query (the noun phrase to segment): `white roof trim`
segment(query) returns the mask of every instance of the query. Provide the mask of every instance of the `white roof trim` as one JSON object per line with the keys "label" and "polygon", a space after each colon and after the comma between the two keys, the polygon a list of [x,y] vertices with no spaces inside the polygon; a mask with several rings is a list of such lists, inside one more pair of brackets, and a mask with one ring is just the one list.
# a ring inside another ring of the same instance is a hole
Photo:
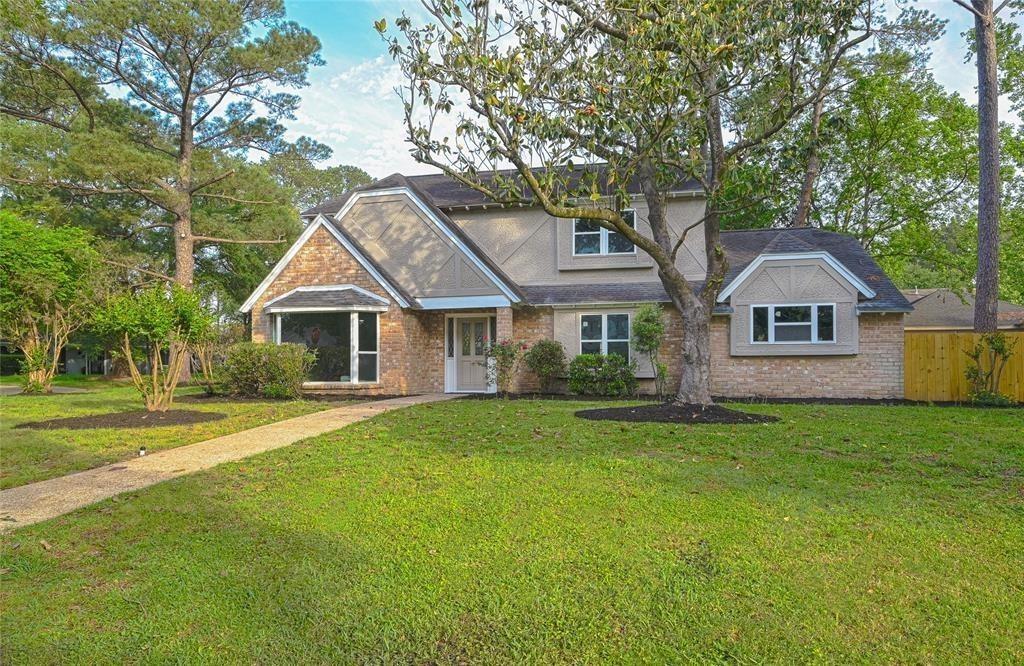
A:
{"label": "white roof trim", "polygon": [[504,307],[508,307],[511,303],[509,299],[503,296],[495,295],[488,296],[439,297],[418,298],[417,301],[424,310],[439,310],[458,309]]}
{"label": "white roof trim", "polygon": [[397,187],[377,190],[362,191],[354,193],[340,210],[335,214],[334,219],[340,222],[359,199],[400,194],[407,196],[436,228],[458,248],[465,256],[499,288],[511,302],[515,303],[521,300],[512,289],[457,236],[412,190],[406,187]]}
{"label": "white roof trim", "polygon": [[299,286],[265,303],[264,308],[270,307],[274,303],[283,299],[293,294],[301,292],[345,291],[349,290],[354,291],[379,301],[384,305],[388,305],[388,300],[365,289],[352,284],[342,284],[340,285],[321,285]]}
{"label": "white roof trim", "polygon": [[333,227],[326,217],[322,215],[317,215],[262,282],[238,310],[246,314],[251,311],[257,301],[269,287],[279,276],[305,243],[310,239],[317,229],[322,227],[328,230],[331,234],[389,294],[402,307],[410,307],[410,305],[361,252]]}
{"label": "white roof trim", "polygon": [[332,312],[385,312],[389,309],[388,306],[366,306],[354,305],[352,306],[300,306],[296,307],[282,306],[278,307],[272,306],[264,308],[266,313],[309,313]]}
{"label": "white roof trim", "polygon": [[761,254],[756,258],[733,280],[718,294],[718,302],[725,302],[732,293],[766,261],[781,261],[805,259],[818,259],[823,261],[831,267],[868,299],[874,298],[877,293],[828,252],[822,251],[811,252],[776,254]]}

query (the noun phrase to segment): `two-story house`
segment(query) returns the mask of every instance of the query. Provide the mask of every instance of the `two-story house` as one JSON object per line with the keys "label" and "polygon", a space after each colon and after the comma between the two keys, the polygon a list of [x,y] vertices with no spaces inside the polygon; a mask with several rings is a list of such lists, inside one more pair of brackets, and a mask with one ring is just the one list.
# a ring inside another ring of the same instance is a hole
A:
{"label": "two-story house", "polygon": [[[631,349],[631,317],[640,303],[664,303],[670,324],[662,358],[670,369],[670,388],[681,373],[680,325],[650,258],[620,235],[582,221],[552,218],[539,208],[501,206],[444,175],[405,176],[394,174],[304,212],[305,231],[241,308],[251,316],[252,340],[305,343],[319,353],[310,388],[387,394],[494,391],[485,374],[484,351],[491,340],[513,339],[528,344],[547,337],[561,342],[570,358],[578,353],[619,353],[635,360],[642,388],[652,389],[652,368]],[[903,315],[912,307],[854,238],[814,229],[773,229],[721,233],[730,268],[712,322],[712,382],[715,396],[901,398],[903,391]],[[704,216],[703,192],[685,185],[669,195],[669,223],[677,235]],[[697,285],[705,278],[704,242],[699,226],[689,232],[677,262],[682,273]],[[627,214],[643,232],[647,208],[638,191]],[[536,379],[523,370],[517,379],[517,390],[536,390]]]}

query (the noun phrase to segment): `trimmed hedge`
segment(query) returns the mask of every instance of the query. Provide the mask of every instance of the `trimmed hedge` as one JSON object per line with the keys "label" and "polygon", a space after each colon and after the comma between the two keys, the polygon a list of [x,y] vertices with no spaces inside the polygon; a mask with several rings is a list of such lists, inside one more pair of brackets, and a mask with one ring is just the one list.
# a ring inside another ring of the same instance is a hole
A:
{"label": "trimmed hedge", "polygon": [[571,393],[582,395],[593,395],[617,397],[627,397],[637,394],[638,382],[635,376],[635,363],[626,361],[621,355],[582,354],[575,357],[569,364],[568,387]]}
{"label": "trimmed hedge", "polygon": [[551,392],[556,380],[565,374],[566,366],[564,346],[555,340],[543,339],[538,341],[525,353],[524,358],[526,365],[539,378],[542,392]]}
{"label": "trimmed hedge", "polygon": [[316,359],[316,355],[301,344],[282,344],[242,342],[229,346],[223,369],[225,385],[229,393],[240,396],[282,399],[293,399],[301,396],[301,387]]}

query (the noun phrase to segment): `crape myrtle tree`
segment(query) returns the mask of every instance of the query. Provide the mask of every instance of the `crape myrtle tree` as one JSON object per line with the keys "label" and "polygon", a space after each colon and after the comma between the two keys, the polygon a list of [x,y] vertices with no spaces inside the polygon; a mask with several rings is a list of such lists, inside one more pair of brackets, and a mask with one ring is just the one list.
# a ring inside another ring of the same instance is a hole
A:
{"label": "crape myrtle tree", "polygon": [[[415,159],[441,169],[457,181],[502,203],[537,205],[556,218],[580,218],[620,234],[652,257],[683,326],[683,374],[675,399],[679,403],[710,404],[710,320],[728,266],[719,235],[720,218],[730,205],[721,192],[742,159],[818,100],[842,58],[872,36],[875,6],[864,0],[760,0],[642,0],[624,3],[595,0],[502,0],[493,3],[426,0],[429,23],[420,26],[405,14],[396,21],[397,34],[388,34],[385,20],[376,22],[407,81],[402,90],[409,139]],[[705,190],[705,216],[678,235],[667,221],[667,193],[692,178]],[[690,285],[675,264],[687,232],[703,227],[707,277],[701,288]],[[622,216],[629,182],[638,183],[647,207],[648,233],[633,228]],[[511,172],[482,179],[480,171],[510,165]]]}
{"label": "crape myrtle tree", "polygon": [[219,215],[197,220],[199,204],[212,204],[245,221],[241,212],[275,204],[287,212],[287,202],[261,197],[258,180],[243,159],[254,151],[273,154],[287,148],[279,120],[291,117],[300,99],[281,90],[305,85],[308,66],[320,64],[319,41],[307,30],[285,19],[283,0],[160,0],[78,0],[5,0],[0,13],[0,113],[18,122],[4,129],[24,142],[43,141],[69,154],[69,162],[52,171],[17,162],[4,162],[4,185],[49,187],[80,196],[134,197],[157,211],[143,226],[169,230],[175,282],[190,290],[193,284],[197,253],[225,244],[281,243],[282,233],[269,238],[250,235],[244,224],[229,224]]}
{"label": "crape myrtle tree", "polygon": [[105,282],[99,255],[83,230],[69,227],[51,228],[39,225],[6,211],[0,211],[0,333],[24,353],[25,391],[31,393],[50,393],[61,355],[71,335],[87,323],[103,291]]}

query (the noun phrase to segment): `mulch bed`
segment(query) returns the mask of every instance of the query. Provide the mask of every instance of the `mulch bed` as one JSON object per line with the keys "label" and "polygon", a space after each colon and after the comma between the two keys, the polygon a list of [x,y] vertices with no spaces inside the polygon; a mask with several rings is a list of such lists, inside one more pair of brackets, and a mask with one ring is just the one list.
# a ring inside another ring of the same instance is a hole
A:
{"label": "mulch bed", "polygon": [[581,410],[576,412],[576,416],[590,420],[605,420],[635,422],[651,422],[697,424],[753,424],[777,422],[778,418],[773,416],[740,412],[717,405],[704,407],[700,405],[683,405],[671,403],[659,403],[649,405]]}
{"label": "mulch bed", "polygon": [[609,396],[580,395],[565,393],[544,393],[534,392],[532,393],[510,393],[506,394],[488,393],[474,393],[466,394],[459,399],[468,400],[545,400],[587,402],[599,402],[603,401],[612,402],[635,401],[643,401],[658,402],[654,396],[613,397]]}
{"label": "mulch bed", "polygon": [[[253,398],[217,393],[213,394],[199,393],[175,397],[175,403],[190,403],[201,404],[211,402],[249,403],[288,402],[292,399],[282,399],[259,397]],[[319,402],[338,403],[375,401],[408,396],[396,394],[379,394],[369,395],[363,394],[349,395],[341,392],[337,393],[303,393],[299,399]]]}
{"label": "mulch bed", "polygon": [[19,424],[16,428],[49,430],[54,429],[65,429],[78,430],[104,428],[140,428],[197,424],[226,418],[226,414],[188,410],[171,410],[164,412],[151,412],[140,410],[55,419]]}

